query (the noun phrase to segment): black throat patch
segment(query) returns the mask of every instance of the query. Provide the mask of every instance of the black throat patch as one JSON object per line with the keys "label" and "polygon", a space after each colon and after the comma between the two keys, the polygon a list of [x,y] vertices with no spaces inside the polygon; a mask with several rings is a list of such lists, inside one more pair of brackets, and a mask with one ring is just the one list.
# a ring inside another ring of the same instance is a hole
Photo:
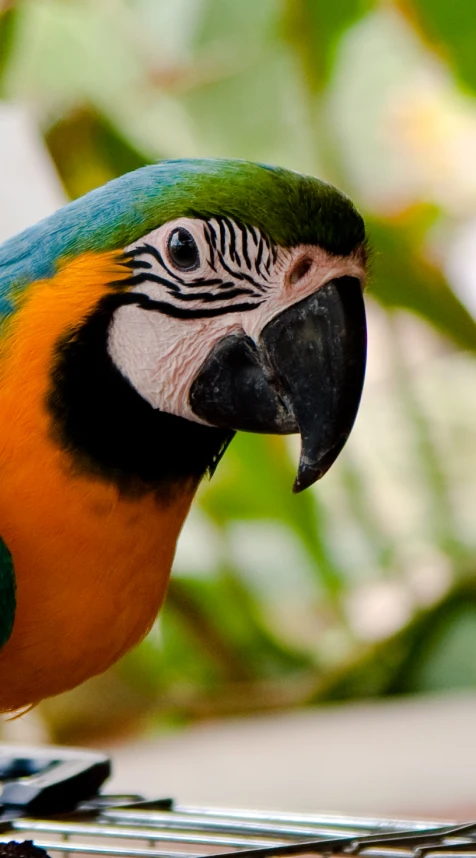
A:
{"label": "black throat patch", "polygon": [[166,498],[186,482],[197,482],[207,473],[212,473],[234,434],[230,431],[209,427],[154,409],[138,393],[112,362],[107,350],[108,329],[115,309],[130,299],[127,293],[105,296],[82,326],[67,333],[57,345],[47,406],[52,418],[52,432],[57,443],[69,454],[78,473],[89,474],[113,483],[124,493],[132,495],[153,491]]}

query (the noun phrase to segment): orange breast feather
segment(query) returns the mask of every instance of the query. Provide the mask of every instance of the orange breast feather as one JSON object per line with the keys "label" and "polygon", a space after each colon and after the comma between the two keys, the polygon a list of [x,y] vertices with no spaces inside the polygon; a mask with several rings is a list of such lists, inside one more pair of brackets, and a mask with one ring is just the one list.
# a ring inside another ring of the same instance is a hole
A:
{"label": "orange breast feather", "polygon": [[113,485],[76,474],[68,457],[52,439],[45,403],[55,346],[67,330],[80,324],[106,292],[106,284],[125,275],[111,253],[83,255],[63,268],[54,278],[31,285],[4,331],[0,351],[0,533],[13,555],[17,587],[17,608],[12,636],[0,652],[0,711],[16,709],[72,687],[107,668],[147,633],[163,601],[178,534],[193,496],[193,486],[165,505],[151,493],[136,499],[124,498]]}

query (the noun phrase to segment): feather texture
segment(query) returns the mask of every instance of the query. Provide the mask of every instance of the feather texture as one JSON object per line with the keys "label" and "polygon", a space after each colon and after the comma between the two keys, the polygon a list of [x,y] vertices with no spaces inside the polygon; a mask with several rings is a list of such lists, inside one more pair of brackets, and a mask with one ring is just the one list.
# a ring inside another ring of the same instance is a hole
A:
{"label": "feather texture", "polygon": [[[365,229],[362,219],[345,194],[318,179],[274,167],[241,161],[164,161],[123,176],[73,202],[0,246],[0,647],[0,711],[15,710],[75,686],[108,667],[147,633],[163,602],[177,539],[200,478],[213,470],[234,433],[234,423],[196,419],[189,401],[192,385],[217,342],[237,330],[255,343],[267,323],[333,278],[352,281],[359,295],[365,272]],[[178,219],[203,233],[203,249],[197,251],[207,276],[189,275],[179,267],[172,272],[168,229]],[[264,384],[278,383],[255,361]],[[163,234],[164,246],[158,251],[158,233]]]}
{"label": "feather texture", "polygon": [[154,621],[164,596],[178,534],[191,502],[195,484],[185,485],[172,501],[163,504],[152,491],[137,497],[123,496],[114,484],[76,473],[67,453],[58,448],[52,436],[46,405],[53,356],[57,340],[89,314],[103,294],[107,284],[124,273],[112,254],[78,256],[53,279],[38,282],[24,293],[28,296],[9,321],[0,349],[0,411],[3,426],[0,438],[0,531],[14,559],[18,603],[12,635],[0,653],[0,709],[4,711],[27,705],[66,689],[103,670],[143,637]]}
{"label": "feather texture", "polygon": [[184,216],[228,217],[255,226],[283,248],[298,243],[318,244],[332,254],[347,255],[364,240],[365,231],[362,219],[347,197],[332,186],[320,180],[283,169],[243,161],[219,160],[162,161],[125,175],[71,203],[44,220],[0,246],[0,313],[10,313],[13,307],[8,295],[12,288],[23,288],[36,280],[52,277],[60,264],[85,252],[103,252],[126,247],[165,222]]}

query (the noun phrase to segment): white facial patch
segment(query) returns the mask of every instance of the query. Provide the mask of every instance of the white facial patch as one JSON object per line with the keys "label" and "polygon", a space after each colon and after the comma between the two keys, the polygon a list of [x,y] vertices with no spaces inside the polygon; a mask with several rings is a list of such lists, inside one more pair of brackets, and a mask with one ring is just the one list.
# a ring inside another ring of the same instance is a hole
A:
{"label": "white facial patch", "polygon": [[204,422],[195,416],[189,405],[190,388],[215,344],[232,332],[244,332],[256,342],[266,324],[286,309],[317,291],[322,285],[335,278],[349,276],[365,281],[364,263],[361,254],[345,257],[335,256],[316,246],[301,245],[290,249],[275,246],[256,228],[245,227],[227,218],[181,218],[168,223],[126,248],[125,253],[131,257],[132,276],[127,282],[139,303],[124,304],[115,311],[109,332],[108,351],[114,363],[142,397],[153,407],[196,422]]}

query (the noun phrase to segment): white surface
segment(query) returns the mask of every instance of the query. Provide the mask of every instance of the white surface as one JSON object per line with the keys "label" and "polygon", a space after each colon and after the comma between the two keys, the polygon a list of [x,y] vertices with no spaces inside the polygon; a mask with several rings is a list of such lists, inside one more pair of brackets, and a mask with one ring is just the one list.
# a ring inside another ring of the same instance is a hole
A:
{"label": "white surface", "polygon": [[289,714],[259,717],[200,725],[185,731],[163,735],[155,740],[106,749],[112,754],[115,774],[108,788],[119,791],[136,791],[151,797],[172,796],[181,804],[203,804],[303,811],[323,810],[350,813],[462,818],[476,815],[476,694],[454,697],[411,698],[367,704],[335,706]]}
{"label": "white surface", "polygon": [[45,148],[38,131],[26,110],[19,106],[0,102],[0,242],[50,214],[66,202],[65,195],[51,160]]}

